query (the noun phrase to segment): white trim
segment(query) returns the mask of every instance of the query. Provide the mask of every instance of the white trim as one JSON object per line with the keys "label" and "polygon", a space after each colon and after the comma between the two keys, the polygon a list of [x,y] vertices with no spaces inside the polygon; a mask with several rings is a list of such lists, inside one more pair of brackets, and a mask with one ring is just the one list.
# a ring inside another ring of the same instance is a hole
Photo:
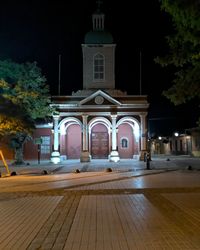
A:
{"label": "white trim", "polygon": [[53,123],[48,124],[50,123],[46,124],[42,124],[36,125],[36,128],[48,128],[52,129],[53,127]]}
{"label": "white trim", "polygon": [[116,125],[117,125],[117,127],[123,123],[125,123],[125,122],[131,125],[129,122],[133,122],[133,123],[138,125],[140,128],[140,123],[136,118],[132,117],[124,117],[119,120],[118,121]]}
{"label": "white trim", "polygon": [[62,119],[58,125],[58,129],[59,128],[65,124],[67,122],[73,122],[73,124],[79,124],[81,127],[82,129],[82,122],[78,119],[74,117],[64,117],[66,118]]}
{"label": "white trim", "polygon": [[[81,110],[86,109],[97,109],[102,108],[102,104],[100,105],[95,105],[97,104],[91,105],[89,105],[79,106],[91,100],[91,99],[93,99],[88,97],[83,100],[79,102],[79,105],[77,104],[72,106],[73,105],[63,104],[57,104],[51,106],[62,109],[66,109],[64,108],[70,109],[72,108],[73,110],[76,106],[76,108]],[[115,100],[115,104],[114,102],[109,104],[103,105],[103,108],[107,108],[108,109],[113,105],[120,105],[120,106],[116,108],[121,108],[119,109],[127,108],[141,108],[145,109],[149,107],[149,105],[143,104],[124,104],[120,103],[114,99],[112,97],[112,101]],[[105,98],[106,100],[111,101],[111,97],[110,99]],[[96,96],[95,94],[94,99]],[[141,112],[140,113],[141,115]]]}
{"label": "white trim", "polygon": [[[136,118],[132,117],[124,117],[120,119],[117,123],[117,129],[121,124],[126,123],[130,125],[133,131],[133,133],[135,136],[136,142],[140,141],[139,140],[140,135],[141,137],[141,124]],[[132,122],[133,124],[130,123]]]}
{"label": "white trim", "polygon": [[[89,96],[85,98],[79,102],[79,105],[82,105],[95,98],[95,97],[99,95],[105,98],[106,100],[111,102],[111,105],[120,105],[121,107],[121,103],[115,99],[113,98],[112,97],[101,90],[99,90],[95,92]],[[82,108],[94,106],[91,108],[97,108],[96,105],[87,105],[89,106],[85,106]],[[109,105],[105,105],[108,107],[109,109]]]}
{"label": "white trim", "polygon": [[93,127],[94,126],[98,124],[98,123],[102,124],[106,126],[108,130],[108,132],[110,132],[110,128],[112,127],[111,123],[107,118],[103,117],[96,117],[91,120],[90,121],[88,124],[88,125],[90,132]]}
{"label": "white trim", "polygon": [[[97,112],[62,112],[60,113],[60,117],[64,117],[69,116],[69,117],[74,116],[80,116],[84,114],[91,116],[111,116],[111,112],[106,111],[104,112],[100,111],[102,112],[95,111]],[[142,113],[140,112],[117,112],[116,114],[117,116],[132,115],[139,115]]]}

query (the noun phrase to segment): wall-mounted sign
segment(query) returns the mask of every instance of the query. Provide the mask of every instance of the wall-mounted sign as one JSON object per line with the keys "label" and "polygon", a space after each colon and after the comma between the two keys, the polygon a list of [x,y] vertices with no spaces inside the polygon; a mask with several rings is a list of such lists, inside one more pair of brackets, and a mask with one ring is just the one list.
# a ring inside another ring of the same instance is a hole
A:
{"label": "wall-mounted sign", "polygon": [[41,144],[42,144],[42,138],[35,138],[34,140],[34,144],[38,144],[36,145]]}

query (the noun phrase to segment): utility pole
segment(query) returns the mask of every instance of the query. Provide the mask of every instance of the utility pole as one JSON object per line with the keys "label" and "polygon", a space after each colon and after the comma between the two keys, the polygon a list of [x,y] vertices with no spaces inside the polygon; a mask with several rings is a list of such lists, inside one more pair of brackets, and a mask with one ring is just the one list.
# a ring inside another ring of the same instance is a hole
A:
{"label": "utility pole", "polygon": [[58,94],[60,97],[60,93],[61,79],[61,56],[59,53],[59,63],[58,76]]}
{"label": "utility pole", "polygon": [[140,64],[140,70],[139,68],[140,76],[139,82],[140,86],[140,90],[139,94],[142,95],[142,54],[140,49],[140,55],[138,56],[140,56],[139,60]]}

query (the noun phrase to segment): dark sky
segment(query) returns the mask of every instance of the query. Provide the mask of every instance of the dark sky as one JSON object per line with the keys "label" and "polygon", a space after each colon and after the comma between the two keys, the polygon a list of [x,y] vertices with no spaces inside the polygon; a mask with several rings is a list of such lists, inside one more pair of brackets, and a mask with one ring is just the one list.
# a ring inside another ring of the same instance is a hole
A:
{"label": "dark sky", "polygon": [[[58,92],[58,59],[60,53],[62,58],[61,69],[61,94],[65,95],[82,88],[82,58],[81,45],[84,41],[84,36],[87,31],[91,30],[92,26],[92,21],[91,16],[96,7],[96,0],[69,1],[59,0],[10,1],[9,0],[1,2],[0,28],[0,59],[10,58],[18,62],[33,61],[37,61],[50,86],[51,95],[56,95]],[[166,133],[169,129],[174,130],[178,128],[187,128],[195,125],[196,115],[199,111],[193,103],[193,112],[186,106],[176,108],[166,99],[161,95],[162,91],[170,86],[173,75],[169,69],[163,69],[158,65],[154,63],[154,58],[158,55],[166,54],[167,48],[164,37],[171,31],[169,18],[165,13],[160,11],[158,0],[129,1],[104,0],[103,6],[103,10],[106,15],[105,26],[112,34],[117,45],[116,50],[116,88],[125,90],[130,94],[139,94],[139,88],[140,76],[139,72],[140,66],[139,52],[141,51],[142,55],[142,94],[147,94],[150,102],[149,117],[150,131],[158,133]]]}

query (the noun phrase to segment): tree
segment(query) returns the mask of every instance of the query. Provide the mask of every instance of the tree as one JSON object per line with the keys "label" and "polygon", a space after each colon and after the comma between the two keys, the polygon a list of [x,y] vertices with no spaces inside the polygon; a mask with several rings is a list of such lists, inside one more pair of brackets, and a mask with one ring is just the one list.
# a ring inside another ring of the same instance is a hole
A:
{"label": "tree", "polygon": [[171,21],[173,25],[174,32],[167,37],[167,43],[169,47],[169,53],[165,56],[156,58],[155,61],[164,67],[172,65],[175,66],[175,73],[174,77],[173,84],[169,89],[164,91],[163,93],[170,101],[176,105],[182,104],[194,99],[200,100],[200,14],[200,0],[160,0],[161,6],[161,10],[167,12]]}
{"label": "tree", "polygon": [[[4,98],[1,93],[0,98],[0,139],[5,136],[8,136],[16,133],[17,130],[17,132],[21,132],[26,131],[27,133],[31,133],[31,132],[34,127],[33,121],[30,120],[26,114],[26,111],[19,106],[14,104],[10,101]],[[1,79],[0,81],[0,86],[1,84]]]}
{"label": "tree", "polygon": [[0,136],[10,136],[11,140],[11,144],[15,150],[15,159],[17,164],[21,164],[23,161],[23,156],[22,152],[24,143],[31,135],[33,131],[35,122],[40,118],[45,118],[51,115],[52,110],[49,106],[50,102],[49,90],[46,84],[46,80],[36,62],[32,63],[21,63],[23,64],[16,63],[10,60],[4,60],[0,62]]}

